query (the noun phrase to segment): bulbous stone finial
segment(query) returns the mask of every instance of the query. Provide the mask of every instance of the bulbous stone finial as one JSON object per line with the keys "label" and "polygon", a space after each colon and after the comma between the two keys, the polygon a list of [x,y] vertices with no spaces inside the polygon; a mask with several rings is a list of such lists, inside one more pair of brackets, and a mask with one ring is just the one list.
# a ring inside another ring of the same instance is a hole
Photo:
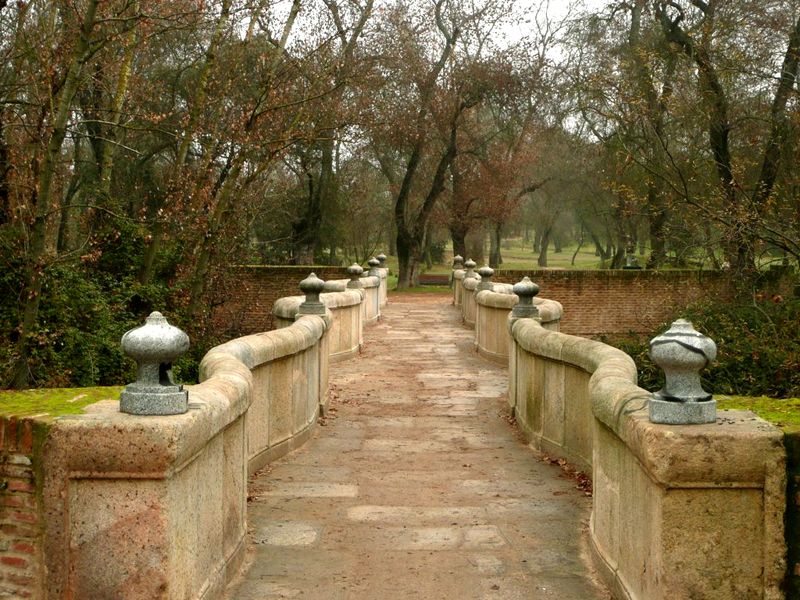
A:
{"label": "bulbous stone finial", "polygon": [[379,275],[377,269],[379,268],[380,262],[377,258],[373,257],[368,260],[368,264],[370,267],[368,275],[372,277],[376,277]]}
{"label": "bulbous stone finial", "polygon": [[326,310],[324,303],[320,299],[320,294],[324,291],[325,282],[319,278],[312,272],[308,277],[300,282],[299,286],[301,290],[305,295],[305,301],[299,306],[299,314],[312,315],[310,314],[324,315]]}
{"label": "bulbous stone finial", "polygon": [[512,316],[518,318],[539,318],[539,310],[533,303],[533,299],[539,293],[540,289],[538,285],[530,280],[530,278],[526,276],[519,282],[514,285],[512,289],[514,294],[518,296],[518,302],[514,307],[512,311]]}
{"label": "bulbous stone finial", "polygon": [[485,265],[478,270],[481,280],[477,287],[477,291],[487,290],[491,291],[494,289],[492,284],[491,279],[495,271],[487,265]]}
{"label": "bulbous stone finial", "polygon": [[350,280],[347,285],[347,289],[361,289],[364,287],[360,279],[363,273],[363,268],[355,263],[347,268],[347,272],[350,277]]}
{"label": "bulbous stone finial", "polygon": [[466,268],[466,272],[464,278],[472,278],[477,279],[478,277],[474,270],[477,265],[475,262],[469,259],[463,264]]}
{"label": "bulbous stone finial", "polygon": [[456,255],[453,260],[453,270],[458,270],[462,269],[464,260],[462,256],[458,255]]}
{"label": "bulbous stone finial", "polygon": [[666,378],[664,387],[655,393],[649,404],[650,421],[655,423],[676,424],[689,424],[712,423],[716,421],[716,403],[711,394],[703,390],[700,378],[700,371],[705,368],[715,359],[717,348],[713,340],[695,330],[689,320],[679,319],[673,323],[670,329],[650,342],[650,358],[664,370]]}
{"label": "bulbous stone finial", "polygon": [[380,254],[376,256],[380,264],[379,268],[383,269],[388,267],[386,267],[387,256],[383,253]]}
{"label": "bulbous stone finial", "polygon": [[120,394],[120,412],[137,415],[167,415],[182,414],[188,412],[188,391],[173,381],[172,363],[188,350],[190,342],[186,333],[168,323],[166,318],[159,312],[152,312],[144,325],[126,332],[121,339],[122,350],[138,363],[137,381],[128,385]]}

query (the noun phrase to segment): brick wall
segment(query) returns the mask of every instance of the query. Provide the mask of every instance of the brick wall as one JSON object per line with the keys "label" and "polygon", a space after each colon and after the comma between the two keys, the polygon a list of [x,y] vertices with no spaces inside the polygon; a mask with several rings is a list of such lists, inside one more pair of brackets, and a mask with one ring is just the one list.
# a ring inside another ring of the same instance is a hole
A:
{"label": "brick wall", "polygon": [[42,580],[44,575],[43,562],[44,531],[40,521],[41,515],[37,501],[37,489],[42,483],[36,473],[39,453],[35,441],[43,438],[36,434],[37,428],[44,425],[31,420],[12,417],[0,417],[0,598],[19,599],[36,599],[43,598]]}
{"label": "brick wall", "polygon": [[549,270],[526,271],[497,270],[493,278],[494,283],[515,283],[526,275],[541,287],[539,297],[555,300],[563,305],[564,311],[560,330],[565,333],[591,337],[601,334],[624,334],[630,332],[648,335],[660,324],[673,318],[678,309],[703,298],[730,297],[730,287],[724,275],[718,272],[696,271],[602,270],[587,271]]}
{"label": "brick wall", "polygon": [[232,338],[275,329],[275,322],[272,310],[274,302],[281,297],[302,295],[298,284],[313,271],[322,280],[348,279],[346,267],[308,266],[253,266],[251,267],[236,267],[233,272],[234,277],[229,278],[228,288],[222,293],[217,289],[217,296],[223,295],[226,301],[214,308],[213,318],[214,328],[219,335],[225,338]]}
{"label": "brick wall", "polygon": [[[561,332],[588,337],[629,333],[651,334],[660,324],[673,318],[677,311],[691,303],[707,298],[729,298],[731,294],[730,284],[723,273],[692,270],[596,270],[586,271],[564,270],[524,270],[496,270],[493,279],[495,283],[516,283],[526,274],[541,287],[540,297],[556,300],[564,305],[564,316],[561,325]],[[224,295],[228,300],[214,309],[215,328],[219,334],[228,338],[274,329],[274,319],[271,312],[274,301],[283,296],[301,295],[298,285],[312,270],[322,279],[346,279],[345,267],[272,266],[236,267],[234,281]],[[780,279],[781,272],[775,278],[764,282],[768,292],[792,293],[785,285],[790,279]]]}

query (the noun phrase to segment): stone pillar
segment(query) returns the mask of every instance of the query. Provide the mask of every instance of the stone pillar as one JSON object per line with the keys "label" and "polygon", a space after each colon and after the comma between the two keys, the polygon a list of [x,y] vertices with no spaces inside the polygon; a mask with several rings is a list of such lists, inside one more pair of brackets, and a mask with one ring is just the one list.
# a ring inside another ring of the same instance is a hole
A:
{"label": "stone pillar", "polygon": [[384,269],[388,268],[386,264],[387,258],[386,254],[381,253],[376,257],[380,263],[379,268]]}
{"label": "stone pillar", "polygon": [[305,301],[299,306],[298,314],[303,315],[323,315],[327,312],[324,304],[320,299],[320,295],[324,288],[324,281],[320,279],[312,272],[309,277],[301,281],[299,286],[305,295]]}
{"label": "stone pillar", "polygon": [[716,421],[716,402],[711,395],[702,388],[700,374],[716,357],[716,345],[711,339],[695,330],[690,322],[682,318],[673,323],[671,329],[650,341],[650,351],[651,359],[664,370],[666,378],[664,387],[653,395],[649,403],[649,417],[651,422],[676,425],[712,423]]}
{"label": "stone pillar", "polygon": [[363,268],[358,265],[354,263],[354,264],[347,268],[347,272],[350,277],[350,280],[347,285],[347,289],[363,289],[363,284],[360,280],[363,273]]}
{"label": "stone pillar", "polygon": [[172,364],[189,349],[189,338],[184,332],[168,323],[166,318],[160,312],[153,312],[146,320],[145,325],[129,331],[123,335],[121,342],[123,351],[138,363],[137,381],[128,385],[120,394],[120,412],[137,415],[173,415],[186,413],[188,409],[188,391],[173,381]]}
{"label": "stone pillar", "polygon": [[461,270],[463,267],[463,263],[464,259],[460,255],[456,255],[453,260],[453,270]]}
{"label": "stone pillar", "polygon": [[518,296],[518,301],[512,310],[511,315],[512,319],[531,318],[541,320],[539,314],[538,308],[533,304],[533,300],[540,290],[539,286],[533,282],[527,276],[513,286],[513,293]]}

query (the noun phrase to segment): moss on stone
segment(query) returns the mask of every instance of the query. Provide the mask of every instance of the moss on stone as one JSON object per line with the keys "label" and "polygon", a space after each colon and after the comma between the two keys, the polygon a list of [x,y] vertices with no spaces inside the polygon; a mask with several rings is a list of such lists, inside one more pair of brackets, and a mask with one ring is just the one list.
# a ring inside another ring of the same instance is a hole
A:
{"label": "moss on stone", "polygon": [[93,387],[85,388],[41,389],[20,391],[10,390],[0,391],[0,414],[19,417],[39,417],[43,419],[51,419],[57,416],[72,414],[82,414],[84,407],[100,401],[118,400],[121,387]]}
{"label": "moss on stone", "polygon": [[800,434],[800,398],[786,399],[775,399],[764,397],[717,396],[718,409],[747,409],[755,413],[765,420],[778,427],[788,434]]}

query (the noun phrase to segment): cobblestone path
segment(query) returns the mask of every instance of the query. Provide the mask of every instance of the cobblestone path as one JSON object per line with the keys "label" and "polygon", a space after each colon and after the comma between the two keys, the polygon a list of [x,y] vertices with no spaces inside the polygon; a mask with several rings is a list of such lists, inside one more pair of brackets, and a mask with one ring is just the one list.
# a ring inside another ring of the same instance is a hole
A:
{"label": "cobblestone path", "polygon": [[591,499],[564,472],[523,445],[508,420],[505,402],[506,369],[483,362],[472,350],[472,332],[459,325],[459,315],[444,295],[392,295],[380,324],[365,331],[365,346],[361,357],[331,366],[332,411],[311,441],[300,450],[275,463],[251,480],[249,507],[250,545],[247,571],[228,588],[229,600],[303,599],[424,600],[598,599],[610,597],[594,583],[588,567],[586,532]]}

